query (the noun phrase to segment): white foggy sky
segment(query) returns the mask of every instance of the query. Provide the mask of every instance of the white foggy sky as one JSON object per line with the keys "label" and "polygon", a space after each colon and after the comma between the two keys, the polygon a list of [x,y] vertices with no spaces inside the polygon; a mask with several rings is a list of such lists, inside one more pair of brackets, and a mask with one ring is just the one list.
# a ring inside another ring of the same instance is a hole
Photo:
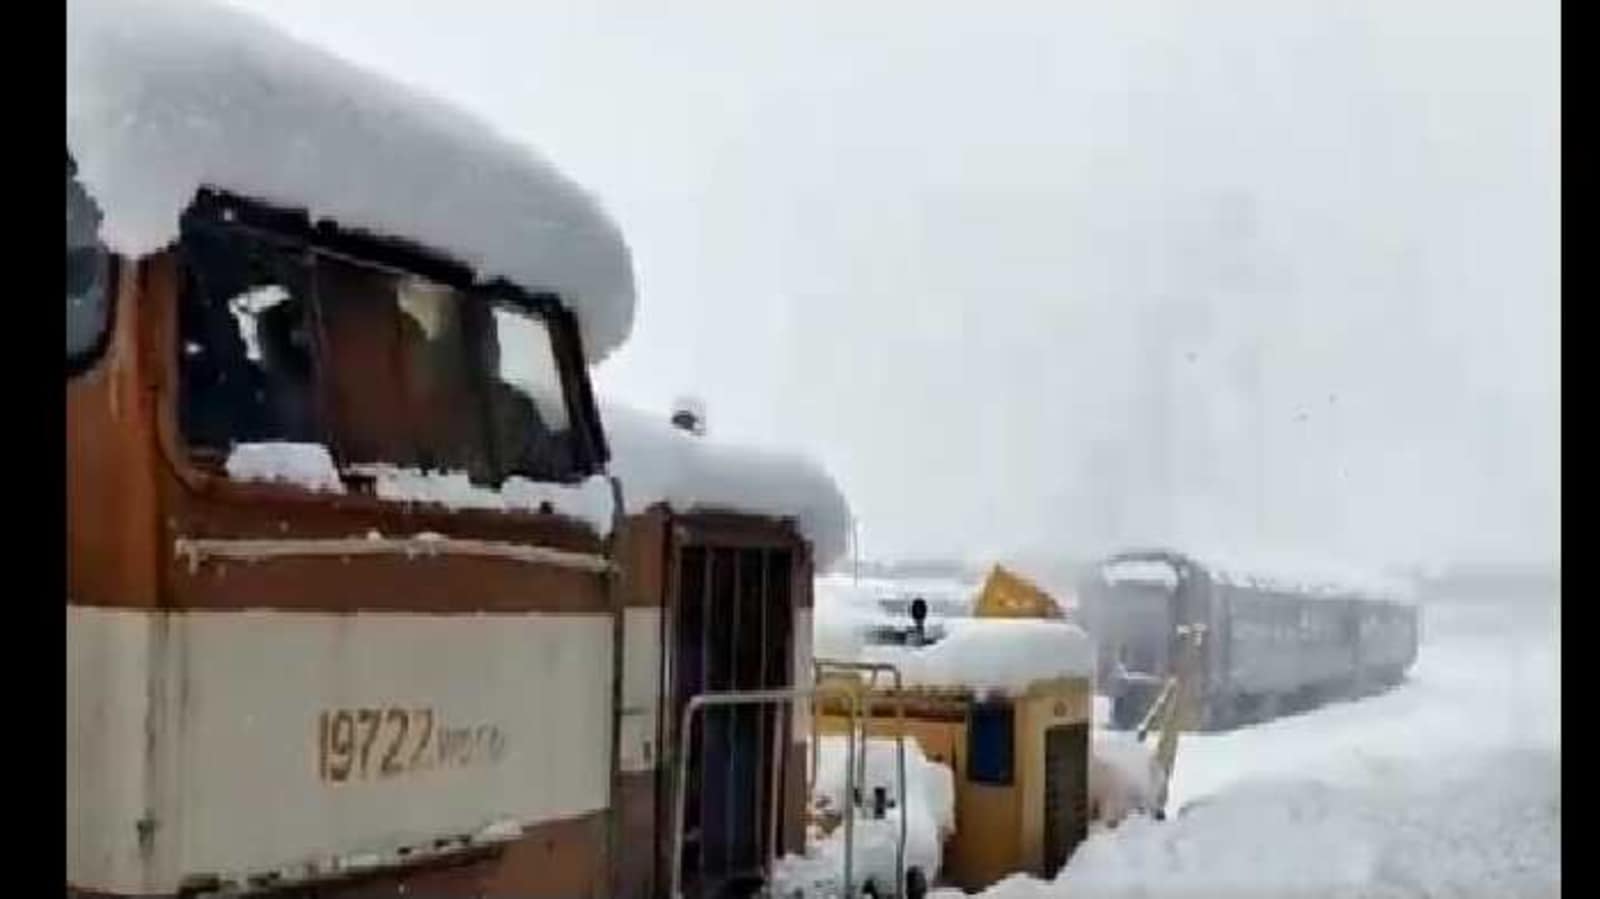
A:
{"label": "white foggy sky", "polygon": [[867,556],[1098,551],[1115,542],[1165,540],[1307,548],[1375,563],[1458,558],[1551,559],[1559,554],[1559,15],[1555,2],[741,3],[232,0],[352,59],[474,109],[539,150],[600,196],[630,237],[642,296],[631,342],[595,372],[603,395],[662,411],[681,392],[704,398],[714,436],[804,449],[830,468],[853,504]]}

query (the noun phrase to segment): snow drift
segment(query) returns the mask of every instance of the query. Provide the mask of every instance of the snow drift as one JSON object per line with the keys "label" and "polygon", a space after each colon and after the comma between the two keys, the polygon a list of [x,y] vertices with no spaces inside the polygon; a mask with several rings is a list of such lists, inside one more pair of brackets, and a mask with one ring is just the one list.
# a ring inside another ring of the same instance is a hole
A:
{"label": "snow drift", "polygon": [[1092,822],[1113,827],[1134,814],[1152,814],[1157,808],[1162,773],[1149,743],[1139,743],[1132,734],[1097,730],[1093,737],[1089,776],[1089,791]]}
{"label": "snow drift", "polygon": [[[1046,895],[1081,897],[1183,896],[1368,897],[1435,896],[1534,897],[1559,893],[1559,763],[1553,754],[1532,750],[1490,753],[1440,765],[1439,760],[1390,770],[1380,783],[1333,785],[1315,781],[1256,781],[1192,805],[1165,823],[1136,818],[1085,843]],[[991,891],[986,899],[1011,899],[1008,893]]]}

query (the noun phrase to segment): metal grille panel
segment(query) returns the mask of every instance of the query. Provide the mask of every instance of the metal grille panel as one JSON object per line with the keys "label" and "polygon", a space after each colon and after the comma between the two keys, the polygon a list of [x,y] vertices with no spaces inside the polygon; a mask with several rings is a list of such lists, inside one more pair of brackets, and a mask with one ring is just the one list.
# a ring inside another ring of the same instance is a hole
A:
{"label": "metal grille panel", "polygon": [[1053,877],[1065,863],[1073,851],[1087,836],[1088,820],[1088,795],[1087,782],[1089,739],[1088,724],[1058,724],[1045,731],[1044,812],[1044,876]]}
{"label": "metal grille panel", "polygon": [[[791,687],[792,606],[791,583],[792,552],[781,548],[693,544],[680,547],[677,562],[678,573],[674,720],[680,717],[689,697],[708,692]],[[712,895],[760,874],[764,860],[772,854],[767,823],[782,798],[772,787],[783,783],[782,768],[786,756],[779,716],[786,707],[719,706],[706,708],[690,744],[683,880],[691,894]]]}

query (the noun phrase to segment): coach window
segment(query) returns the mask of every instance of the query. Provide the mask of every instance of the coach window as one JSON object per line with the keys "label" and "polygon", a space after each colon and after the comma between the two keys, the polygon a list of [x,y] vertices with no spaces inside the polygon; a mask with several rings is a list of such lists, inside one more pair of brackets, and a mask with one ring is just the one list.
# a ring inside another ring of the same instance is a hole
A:
{"label": "coach window", "polygon": [[1005,786],[1013,783],[1014,769],[1014,711],[1009,701],[978,702],[971,707],[968,725],[968,779],[974,783]]}

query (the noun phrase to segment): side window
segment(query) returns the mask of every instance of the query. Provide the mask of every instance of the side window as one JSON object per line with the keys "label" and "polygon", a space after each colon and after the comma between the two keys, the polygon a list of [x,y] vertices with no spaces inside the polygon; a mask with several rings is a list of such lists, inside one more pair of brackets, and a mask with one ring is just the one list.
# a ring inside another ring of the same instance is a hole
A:
{"label": "side window", "polygon": [[573,445],[561,380],[544,322],[529,312],[505,310],[463,292],[417,277],[400,275],[320,253],[315,262],[317,306],[328,345],[328,375],[336,446],[342,462],[395,464],[435,471],[465,471],[473,482],[493,486],[512,474],[539,480],[565,479],[573,467]]}
{"label": "side window", "polygon": [[[470,349],[485,326],[482,304],[467,301],[452,288],[418,277],[406,276],[390,279],[385,292],[394,298],[401,340],[400,353],[404,399],[410,410],[398,418],[412,422],[413,455],[423,469],[465,470],[473,481],[492,484],[498,481],[481,399],[484,384]],[[319,271],[341,264],[330,259],[319,262]],[[325,304],[330,308],[338,305],[336,301]]]}
{"label": "side window", "polygon": [[967,778],[974,783],[1005,786],[1013,783],[1014,755],[1014,712],[1010,702],[976,702],[970,709],[968,725]]}
{"label": "side window", "polygon": [[566,319],[548,320],[539,299],[514,303],[512,294],[459,286],[461,273],[422,277],[379,257],[359,256],[277,223],[259,209],[198,205],[185,217],[180,250],[185,278],[180,305],[180,423],[196,458],[224,456],[240,443],[284,442],[324,444],[341,468],[389,465],[438,473],[464,472],[476,486],[496,487],[513,474],[540,481],[573,479],[586,458],[577,425],[586,422],[582,410],[574,417],[556,350]]}
{"label": "side window", "polygon": [[[315,261],[314,281],[321,333],[326,341],[327,372],[324,387],[331,423],[330,443],[339,462],[343,465],[384,463],[407,467],[435,468],[446,462],[419,450],[419,446],[432,442],[418,437],[435,435],[447,429],[446,421],[428,421],[427,435],[417,434],[410,397],[415,392],[426,397],[445,390],[446,366],[427,352],[447,323],[402,314],[391,273],[335,258],[318,256]],[[426,420],[431,405],[417,418]]]}
{"label": "side window", "polygon": [[544,321],[497,306],[493,311],[498,357],[492,366],[502,382],[517,389],[533,401],[545,425],[553,431],[567,431],[569,424],[561,377],[555,356],[551,336]]}
{"label": "side window", "polygon": [[180,420],[191,447],[225,454],[236,443],[276,441],[320,442],[322,437],[313,378],[315,351],[304,255],[297,250],[245,232],[208,223],[187,224],[182,243],[185,284],[180,304]]}
{"label": "side window", "polygon": [[493,334],[485,349],[485,368],[490,375],[488,390],[496,452],[507,474],[517,474],[536,479],[566,476],[576,465],[573,450],[576,438],[571,430],[566,399],[549,329],[543,320],[526,313],[497,306],[493,308]]}
{"label": "side window", "polygon": [[111,309],[110,254],[98,238],[101,212],[77,178],[75,165],[69,156],[67,163],[67,276],[66,299],[66,358],[69,372],[80,371],[93,364],[108,335]]}

